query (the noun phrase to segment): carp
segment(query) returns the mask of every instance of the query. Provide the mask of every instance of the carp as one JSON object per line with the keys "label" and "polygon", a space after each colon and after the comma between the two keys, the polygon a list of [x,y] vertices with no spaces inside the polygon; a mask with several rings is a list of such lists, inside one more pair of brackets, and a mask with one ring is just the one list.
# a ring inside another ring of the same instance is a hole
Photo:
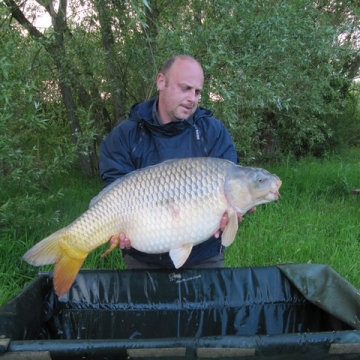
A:
{"label": "carp", "polygon": [[[24,260],[30,264],[36,266],[54,264],[54,290],[60,297],[67,293],[88,254],[96,248],[108,242],[110,238],[118,236],[122,231],[131,241],[131,246],[142,252],[156,254],[168,252],[176,268],[180,268],[186,261],[194,245],[201,243],[211,237],[219,228],[221,219],[224,213],[228,214],[229,221],[222,234],[222,245],[229,246],[234,240],[238,227],[238,213],[244,214],[254,206],[278,200],[281,181],[277,176],[263,169],[237,165],[227,160],[209,157],[205,158],[199,157],[167,160],[159,164],[136,170],[122,177],[103,190],[91,203],[89,209],[67,226],[57,231],[35,245],[25,253]],[[106,253],[116,248],[116,242]]]}

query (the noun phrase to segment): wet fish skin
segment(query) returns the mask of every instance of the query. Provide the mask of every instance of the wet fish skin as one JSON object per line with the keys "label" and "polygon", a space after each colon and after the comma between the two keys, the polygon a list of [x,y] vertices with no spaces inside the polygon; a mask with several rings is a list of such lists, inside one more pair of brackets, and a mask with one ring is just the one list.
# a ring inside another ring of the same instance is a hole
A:
{"label": "wet fish skin", "polygon": [[244,214],[252,207],[278,199],[281,179],[263,169],[236,165],[228,160],[213,158],[188,158],[169,160],[162,163],[132,172],[110,185],[95,198],[89,209],[68,226],[56,232],[38,243],[25,253],[24,258],[28,263],[36,266],[50,264],[54,264],[54,287],[58,295],[66,294],[88,254],[97,247],[108,242],[111,237],[123,232],[131,239],[131,245],[138,250],[148,253],[160,253],[169,252],[176,268],[181,267],[189,256],[193,246],[210,238],[218,229],[222,215],[227,212],[230,220],[222,235],[223,245],[228,246],[234,241],[238,227],[237,212]]}

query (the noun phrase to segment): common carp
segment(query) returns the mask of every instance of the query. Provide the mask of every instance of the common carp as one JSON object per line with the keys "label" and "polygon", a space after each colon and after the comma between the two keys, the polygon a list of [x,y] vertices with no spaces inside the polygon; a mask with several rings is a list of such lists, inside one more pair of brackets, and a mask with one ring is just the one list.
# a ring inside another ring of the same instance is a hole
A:
{"label": "common carp", "polygon": [[54,290],[60,297],[68,291],[88,254],[97,247],[108,242],[110,238],[122,232],[131,240],[131,246],[140,251],[147,253],[169,253],[175,267],[180,268],[185,262],[194,246],[210,238],[219,228],[221,219],[224,213],[228,214],[229,221],[222,234],[222,245],[229,246],[234,240],[238,227],[237,212],[244,214],[254,206],[278,200],[281,180],[264,169],[237,165],[227,160],[215,158],[187,158],[168,160],[158,164],[134,171],[121,178],[103,190],[94,200],[88,210],[69,225],[59,230],[35,245],[25,253],[24,258],[29,264],[37,266],[49,264],[54,264]]}

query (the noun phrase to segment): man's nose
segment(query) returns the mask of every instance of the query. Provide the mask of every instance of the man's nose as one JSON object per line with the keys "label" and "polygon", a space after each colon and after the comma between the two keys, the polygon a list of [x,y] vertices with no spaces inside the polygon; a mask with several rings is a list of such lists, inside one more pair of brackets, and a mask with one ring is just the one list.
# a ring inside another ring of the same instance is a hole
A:
{"label": "man's nose", "polygon": [[198,100],[198,96],[196,92],[196,90],[190,90],[188,94],[188,100],[194,103],[196,103]]}

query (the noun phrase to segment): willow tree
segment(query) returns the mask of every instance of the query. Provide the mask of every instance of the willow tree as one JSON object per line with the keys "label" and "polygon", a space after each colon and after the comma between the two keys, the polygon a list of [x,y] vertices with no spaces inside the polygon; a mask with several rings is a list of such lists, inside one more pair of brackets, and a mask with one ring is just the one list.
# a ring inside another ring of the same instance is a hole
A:
{"label": "willow tree", "polygon": [[193,54],[203,63],[206,73],[207,86],[201,103],[216,110],[215,114],[229,126],[241,155],[247,162],[253,159],[274,158],[278,153],[302,155],[316,152],[322,145],[324,150],[335,135],[335,119],[341,122],[349,87],[359,71],[359,5],[354,2],[333,1],[321,3],[304,0],[266,2],[246,0],[240,2],[216,1],[195,1],[177,2],[177,20],[168,13],[159,20],[159,36],[157,47],[169,53],[185,52]]}
{"label": "willow tree", "polygon": [[[335,124],[344,108],[349,87],[353,78],[358,72],[360,61],[355,44],[359,26],[359,4],[349,1],[316,2],[307,0],[276,0],[269,2],[246,0],[239,2],[205,0],[169,1],[163,0],[143,1],[107,0],[69,1],[37,0],[37,6],[51,16],[52,25],[44,34],[29,19],[29,12],[24,12],[18,0],[4,0],[13,17],[49,55],[54,67],[52,83],[60,92],[66,121],[69,125],[71,139],[76,146],[79,161],[84,174],[96,173],[96,147],[107,132],[125,117],[132,104],[155,95],[154,80],[161,63],[168,57],[178,53],[186,53],[196,56],[205,68],[206,82],[201,104],[215,110],[215,115],[227,124],[236,142],[239,153],[248,161],[266,156],[273,157],[278,153],[303,155],[312,152],[322,144],[327,144],[337,130]],[[81,16],[77,16],[78,9],[82,9]],[[43,61],[39,55],[34,61]]]}

